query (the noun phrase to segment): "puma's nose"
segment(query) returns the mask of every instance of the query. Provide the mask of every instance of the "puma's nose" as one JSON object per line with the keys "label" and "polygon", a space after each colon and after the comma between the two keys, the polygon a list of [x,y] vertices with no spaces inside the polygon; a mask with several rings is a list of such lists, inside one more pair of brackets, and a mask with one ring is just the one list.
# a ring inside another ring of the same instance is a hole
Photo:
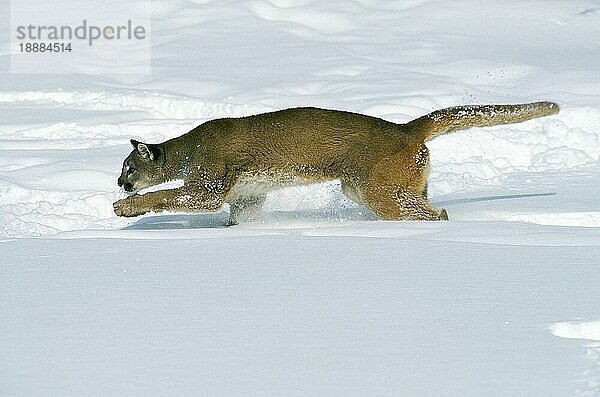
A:
{"label": "puma's nose", "polygon": [[123,186],[124,182],[123,182],[121,177],[119,177],[117,181],[117,183],[119,187]]}

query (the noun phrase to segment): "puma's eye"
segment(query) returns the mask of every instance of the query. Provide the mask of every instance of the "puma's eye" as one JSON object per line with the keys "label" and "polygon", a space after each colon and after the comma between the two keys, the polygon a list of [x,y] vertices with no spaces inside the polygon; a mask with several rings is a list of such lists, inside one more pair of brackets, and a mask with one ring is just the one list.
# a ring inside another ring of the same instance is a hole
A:
{"label": "puma's eye", "polygon": [[128,174],[132,174],[137,171],[136,169],[132,167],[128,167],[127,172]]}

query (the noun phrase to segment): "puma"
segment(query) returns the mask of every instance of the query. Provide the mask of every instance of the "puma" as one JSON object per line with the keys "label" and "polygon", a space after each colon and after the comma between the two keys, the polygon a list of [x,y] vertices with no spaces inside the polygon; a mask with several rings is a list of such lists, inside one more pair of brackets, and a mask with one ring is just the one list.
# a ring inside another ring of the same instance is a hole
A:
{"label": "puma", "polygon": [[173,180],[184,180],[182,187],[132,195],[113,203],[116,215],[130,217],[152,212],[170,211],[185,212],[202,212],[219,211],[226,202],[230,205],[230,225],[254,219],[269,191],[288,186],[339,179],[343,193],[353,200],[369,208],[380,220],[448,220],[446,211],[432,208],[427,200],[427,182],[429,155],[425,142],[442,134],[461,129],[519,122],[558,113],[559,105],[549,102],[536,102],[527,104],[459,106],[438,110],[404,124],[398,124],[374,117],[348,112],[307,107],[288,109],[246,117],[216,119],[202,124],[183,135],[158,144],[150,144],[132,140],[133,151],[124,161],[118,185],[131,192]]}

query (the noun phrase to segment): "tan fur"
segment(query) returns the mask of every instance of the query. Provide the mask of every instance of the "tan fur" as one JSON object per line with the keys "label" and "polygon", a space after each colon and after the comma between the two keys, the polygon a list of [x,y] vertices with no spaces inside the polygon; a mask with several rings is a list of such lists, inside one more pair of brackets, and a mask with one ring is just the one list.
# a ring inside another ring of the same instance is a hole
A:
{"label": "tan fur", "polygon": [[116,214],[122,216],[136,216],[152,211],[219,211],[225,202],[230,204],[230,224],[253,219],[260,208],[268,192],[286,186],[336,179],[341,181],[343,191],[349,198],[366,206],[382,220],[436,220],[447,219],[446,211],[433,209],[426,200],[426,190],[429,156],[425,141],[446,132],[472,127],[518,122],[556,113],[560,110],[555,103],[540,102],[518,105],[459,106],[436,111],[405,124],[397,124],[377,118],[349,112],[311,108],[296,108],[246,117],[212,120],[179,137],[154,145],[133,141],[134,151],[125,159],[118,183],[130,192],[175,179],[184,179],[184,186],[177,188],[131,196],[114,204]]}

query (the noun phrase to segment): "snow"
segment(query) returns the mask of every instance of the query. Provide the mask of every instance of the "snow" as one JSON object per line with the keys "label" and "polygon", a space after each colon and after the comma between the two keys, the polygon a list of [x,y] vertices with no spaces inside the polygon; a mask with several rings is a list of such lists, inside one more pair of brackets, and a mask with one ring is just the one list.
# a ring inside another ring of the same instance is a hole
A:
{"label": "snow", "polygon": [[562,322],[553,324],[551,327],[553,334],[560,337],[567,338],[586,339],[591,340],[600,341],[600,320],[596,321],[586,322]]}
{"label": "snow", "polygon": [[[246,1],[180,0],[157,2],[131,0],[131,7],[152,8],[152,74],[131,75],[54,75],[9,73],[9,53],[0,51],[0,357],[0,395],[231,395],[600,396],[600,266],[600,80],[600,2],[593,0],[557,1],[525,0],[494,3],[488,1],[260,0]],[[115,217],[111,203],[125,195],[115,184],[132,138],[152,143],[178,136],[204,121],[219,117],[236,117],[293,106],[317,106],[355,111],[402,123],[442,107],[478,103],[518,103],[553,100],[562,106],[559,115],[518,124],[466,130],[429,141],[431,160],[429,195],[433,206],[447,209],[451,222],[381,222],[343,196],[338,182],[288,188],[268,196],[264,215],[255,223],[226,228],[228,214],[150,214],[133,220]],[[1,24],[2,36],[8,37],[9,24]]]}
{"label": "snow", "polygon": [[[85,232],[60,239],[19,239],[3,243],[4,265],[0,293],[8,321],[3,326],[1,373],[10,395],[61,394],[84,395],[196,395],[198,390],[220,395],[450,395],[523,396],[535,393],[551,396],[573,395],[576,390],[586,391],[586,382],[599,372],[583,377],[592,368],[580,344],[553,337],[546,327],[557,318],[597,317],[596,287],[598,247],[488,244],[442,240],[462,227],[481,234],[493,228],[486,224],[456,225],[449,223],[388,225],[386,238],[375,236],[384,230],[366,226],[366,236],[320,229],[297,233],[269,231],[244,233],[232,228],[197,234],[171,230],[147,233],[141,230],[103,236]],[[522,232],[527,235],[557,236],[557,230],[530,226]],[[502,232],[515,237],[518,227]],[[90,251],[101,258],[96,262],[90,259]]]}

